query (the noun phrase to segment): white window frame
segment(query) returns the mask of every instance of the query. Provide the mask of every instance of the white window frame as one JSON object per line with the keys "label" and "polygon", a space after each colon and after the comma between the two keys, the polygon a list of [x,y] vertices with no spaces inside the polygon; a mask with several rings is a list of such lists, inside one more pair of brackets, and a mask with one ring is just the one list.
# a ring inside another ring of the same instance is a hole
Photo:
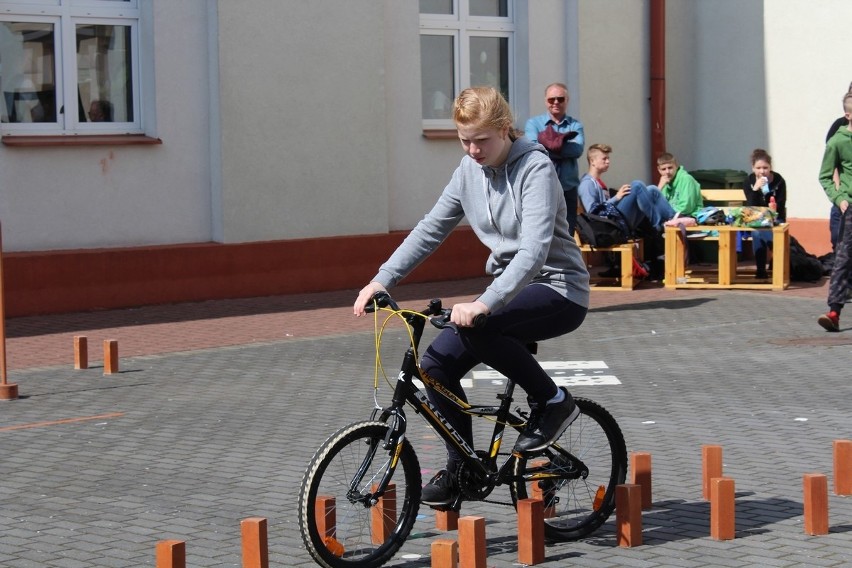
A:
{"label": "white window frame", "polygon": [[[510,106],[514,107],[516,89],[515,82],[515,37],[516,29],[514,0],[507,0],[507,17],[495,17],[473,16],[469,14],[469,0],[453,0],[453,15],[435,14],[420,14],[420,35],[451,35],[454,39],[454,74],[453,78],[454,88],[453,99],[464,89],[471,86],[469,83],[471,70],[470,37],[478,37],[508,38],[508,97]],[[424,130],[456,129],[452,119],[427,119],[422,119]]]}
{"label": "white window frame", "polygon": [[[140,35],[140,0],[40,0],[14,1],[0,0],[0,21],[48,23],[54,26],[56,105],[65,111],[57,114],[57,123],[0,123],[0,135],[50,135],[143,134],[145,125],[143,113]],[[80,122],[78,114],[77,91],[78,87],[76,37],[77,26],[86,24],[124,26],[130,27],[131,70],[133,120],[129,122]]]}

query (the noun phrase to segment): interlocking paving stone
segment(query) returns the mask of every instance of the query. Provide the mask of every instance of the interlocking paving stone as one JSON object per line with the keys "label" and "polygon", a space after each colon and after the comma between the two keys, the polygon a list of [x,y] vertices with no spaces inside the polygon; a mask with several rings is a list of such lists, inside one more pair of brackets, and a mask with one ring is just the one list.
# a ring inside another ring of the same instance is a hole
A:
{"label": "interlocking paving stone", "polygon": [[[372,321],[350,317],[352,293],[333,295],[239,301],[11,320],[10,363],[24,347],[43,350],[42,361],[15,367],[9,378],[19,384],[21,399],[0,404],[0,565],[11,568],[153,567],[157,540],[186,539],[188,566],[241,566],[240,520],[252,516],[267,517],[272,566],[312,566],[297,529],[296,502],[301,476],[316,447],[336,429],[352,421],[366,419],[373,404]],[[628,549],[615,546],[614,518],[582,542],[547,544],[545,566],[843,566],[852,563],[852,498],[829,494],[831,534],[814,538],[803,534],[802,474],[814,471],[832,475],[832,440],[852,437],[848,400],[852,400],[848,371],[851,343],[835,340],[814,323],[824,308],[824,294],[643,291],[594,295],[588,319],[576,333],[540,344],[541,360],[603,360],[622,385],[572,387],[573,394],[597,400],[617,418],[630,450],[652,453],[654,508],[643,513],[644,546]],[[737,538],[727,542],[709,538],[709,504],[701,498],[701,447],[704,443],[723,445],[724,474],[736,480]],[[466,503],[462,512],[487,518],[488,566],[518,566],[513,509],[489,503]],[[73,334],[88,334],[93,356],[105,334],[119,338],[121,373],[104,377],[102,368],[73,371],[70,345]],[[434,512],[424,507],[409,540],[388,566],[426,567],[432,539],[453,535],[434,530]],[[426,479],[442,465],[443,451],[435,435],[410,413],[410,435]],[[434,295],[469,297],[478,283],[462,282],[437,294],[424,284],[402,292],[418,308]],[[388,375],[395,377],[401,333],[390,331],[383,352]],[[470,398],[489,401],[499,387],[476,384]],[[508,491],[498,487],[492,499],[508,501]],[[475,430],[487,437],[489,424]]]}

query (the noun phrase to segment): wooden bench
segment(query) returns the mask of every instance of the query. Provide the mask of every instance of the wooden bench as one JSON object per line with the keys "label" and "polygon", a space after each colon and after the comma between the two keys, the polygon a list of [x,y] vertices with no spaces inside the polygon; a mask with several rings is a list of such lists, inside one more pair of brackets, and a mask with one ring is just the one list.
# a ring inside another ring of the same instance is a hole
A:
{"label": "wooden bench", "polygon": [[[682,238],[680,227],[666,227],[665,236],[665,287],[672,289],[688,288],[745,289],[760,289],[783,290],[789,286],[789,227],[786,222],[772,227],[773,237],[772,252],[773,264],[770,282],[758,282],[753,276],[737,279],[737,262],[736,239],[737,233],[768,229],[728,226],[703,226],[699,225],[685,228],[686,233],[716,232],[719,236],[703,236],[700,241],[718,241],[718,270],[715,282],[708,277],[700,276],[686,270],[686,244]],[[732,207],[744,205],[745,199],[742,189],[702,189],[701,193],[706,205],[714,205],[718,207]]]}
{"label": "wooden bench", "polygon": [[[603,252],[616,253],[620,255],[620,276],[615,279],[616,285],[606,285],[606,281],[612,281],[612,279],[597,277],[591,277],[591,286],[593,290],[615,290],[620,291],[633,290],[638,282],[633,273],[634,258],[638,261],[642,261],[644,252],[642,239],[634,239],[623,244],[606,247],[592,246],[582,241],[579,232],[575,230],[574,237],[581,251],[586,267],[590,266],[589,254],[597,252]],[[580,204],[577,212],[578,216],[585,211]]]}

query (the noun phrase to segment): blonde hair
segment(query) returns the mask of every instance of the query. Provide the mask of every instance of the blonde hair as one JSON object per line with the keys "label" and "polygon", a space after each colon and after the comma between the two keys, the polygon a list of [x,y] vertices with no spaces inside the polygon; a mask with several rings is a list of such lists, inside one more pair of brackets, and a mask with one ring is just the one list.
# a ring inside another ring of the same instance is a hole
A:
{"label": "blonde hair", "polygon": [[549,90],[554,87],[557,87],[565,91],[566,95],[568,94],[568,90],[567,86],[563,83],[559,82],[555,82],[550,84],[545,88],[545,96]]}
{"label": "blonde hair", "polygon": [[587,160],[590,165],[591,163],[591,158],[593,151],[597,151],[602,153],[605,155],[609,155],[612,151],[612,147],[606,144],[592,144],[589,148],[587,152]]}
{"label": "blonde hair", "polygon": [[661,153],[657,159],[657,165],[660,166],[665,164],[672,163],[678,165],[676,158],[670,153],[665,152]]}
{"label": "blonde hair", "polygon": [[464,89],[455,100],[453,106],[453,120],[458,125],[468,127],[504,129],[508,127],[511,133],[514,120],[511,110],[506,100],[501,93],[491,86],[480,86]]}

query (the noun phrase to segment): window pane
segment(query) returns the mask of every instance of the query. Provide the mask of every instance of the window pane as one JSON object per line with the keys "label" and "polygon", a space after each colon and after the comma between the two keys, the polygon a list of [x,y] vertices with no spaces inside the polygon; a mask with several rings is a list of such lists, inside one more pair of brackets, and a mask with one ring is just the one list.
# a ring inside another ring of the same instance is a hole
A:
{"label": "window pane", "polygon": [[0,121],[8,123],[57,122],[56,103],[56,88],[54,71],[55,59],[55,41],[53,24],[47,23],[0,22],[0,89],[3,95],[0,105]]}
{"label": "window pane", "polygon": [[421,63],[422,115],[424,119],[451,119],[451,109],[454,96],[454,37],[447,35],[421,35]]}
{"label": "window pane", "polygon": [[470,0],[469,11],[470,9],[470,15],[475,16],[502,17],[508,17],[508,4],[507,0]]}
{"label": "window pane", "polygon": [[497,88],[508,100],[509,94],[508,51],[508,38],[488,37],[470,37],[470,86],[477,86],[487,85]]}
{"label": "window pane", "polygon": [[419,10],[420,14],[432,14],[453,15],[453,0],[420,0],[419,5],[420,6]]}
{"label": "window pane", "polygon": [[134,122],[131,52],[131,26],[107,25],[76,25],[78,78],[78,113],[80,122]]}

